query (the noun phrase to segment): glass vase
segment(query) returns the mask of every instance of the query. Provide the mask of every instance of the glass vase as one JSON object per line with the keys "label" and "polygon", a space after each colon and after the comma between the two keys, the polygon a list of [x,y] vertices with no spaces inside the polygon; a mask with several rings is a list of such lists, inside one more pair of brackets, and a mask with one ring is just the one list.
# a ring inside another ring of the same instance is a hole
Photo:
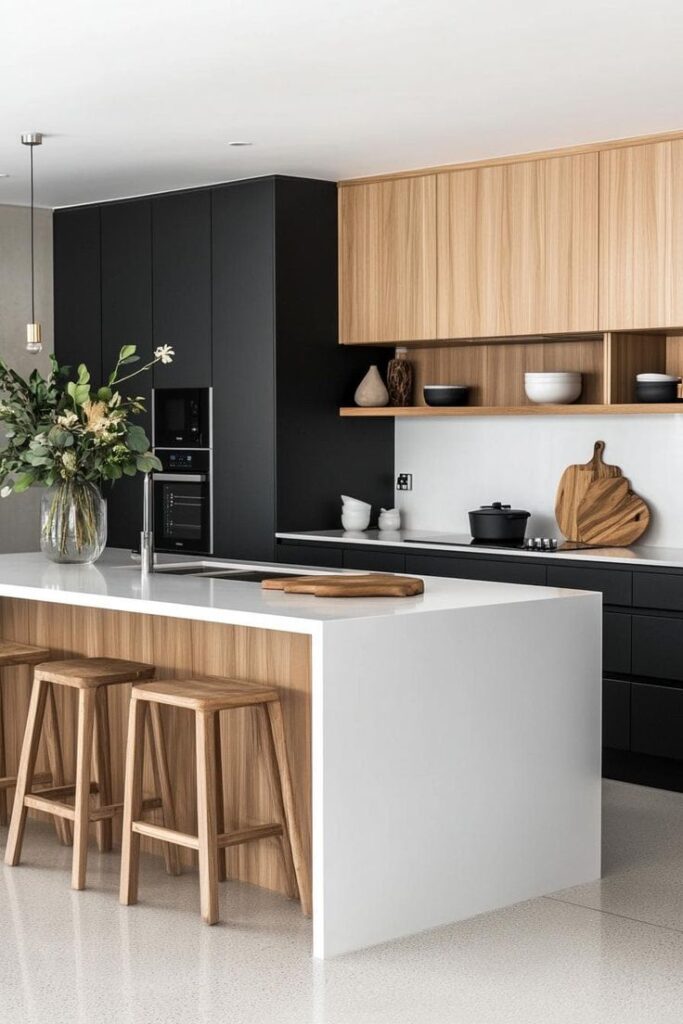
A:
{"label": "glass vase", "polygon": [[41,551],[52,561],[63,563],[92,563],[98,559],[106,546],[107,536],[107,509],[106,502],[97,486],[87,481],[71,480],[60,482],[47,489],[41,498]]}

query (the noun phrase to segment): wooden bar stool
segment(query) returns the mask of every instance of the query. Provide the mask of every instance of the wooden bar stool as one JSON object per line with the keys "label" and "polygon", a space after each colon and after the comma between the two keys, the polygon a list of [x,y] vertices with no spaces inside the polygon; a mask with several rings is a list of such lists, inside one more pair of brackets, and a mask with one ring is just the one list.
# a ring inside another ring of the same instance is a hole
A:
{"label": "wooden bar stool", "polygon": [[[47,705],[48,719],[46,733],[48,760],[50,771],[45,773],[36,773],[33,780],[36,785],[53,784],[59,786],[64,785],[61,746],[59,742],[59,734],[56,728],[56,710],[53,693]],[[49,649],[8,640],[0,639],[0,670],[10,667],[25,666],[29,667],[45,661],[51,656]],[[7,790],[14,788],[16,784],[16,776],[7,775],[6,744],[6,728],[4,720],[3,693],[3,681],[0,677],[0,825],[4,826],[8,825],[7,798]],[[68,844],[71,840],[69,822],[56,818],[55,825],[58,837],[62,843]]]}
{"label": "wooden bar stool", "polygon": [[[215,924],[219,917],[218,882],[224,873],[226,847],[274,836],[279,837],[290,893],[300,897],[303,912],[310,915],[310,885],[308,863],[295,818],[293,794],[287,756],[281,704],[275,688],[229,679],[206,680],[161,680],[134,686],[130,706],[125,778],[120,899],[124,905],[136,904],[138,891],[140,836],[147,836],[198,851],[201,912],[206,923]],[[148,705],[155,717],[154,739],[157,743],[162,733],[159,712],[160,703],[186,709],[195,714],[198,836],[142,821],[142,768],[144,725]],[[233,832],[224,833],[219,723],[219,712],[253,706],[258,719],[262,747],[278,821]]]}
{"label": "wooden bar stool", "polygon": [[[151,678],[155,670],[153,666],[124,660],[104,658],[84,658],[39,664],[36,668],[25,735],[22,748],[5,859],[9,866],[19,865],[28,808],[33,808],[74,823],[74,849],[72,869],[72,887],[79,890],[85,888],[89,823],[95,822],[98,846],[101,851],[112,850],[112,817],[122,808],[122,803],[112,803],[110,741],[107,687]],[[78,690],[78,717],[75,785],[60,785],[34,794],[34,768],[46,703],[53,686],[67,686]],[[175,822],[166,762],[160,759],[154,763],[155,782],[158,778],[162,796],[144,802],[147,807],[162,807],[165,821],[170,825]],[[167,871],[176,874],[179,870],[177,851],[169,848],[167,855]],[[99,794],[98,807],[90,808],[91,793]],[[96,782],[91,782],[91,760],[94,755]],[[65,802],[64,797],[75,796],[74,806]]]}

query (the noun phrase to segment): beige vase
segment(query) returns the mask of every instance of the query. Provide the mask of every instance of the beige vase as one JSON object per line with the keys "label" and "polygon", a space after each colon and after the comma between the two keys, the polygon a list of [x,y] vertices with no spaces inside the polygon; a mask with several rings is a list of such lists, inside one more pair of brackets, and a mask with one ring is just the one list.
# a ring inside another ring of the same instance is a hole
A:
{"label": "beige vase", "polygon": [[389,399],[389,394],[376,365],[372,365],[358,387],[355,392],[354,399],[357,405],[363,407],[376,407],[387,406]]}

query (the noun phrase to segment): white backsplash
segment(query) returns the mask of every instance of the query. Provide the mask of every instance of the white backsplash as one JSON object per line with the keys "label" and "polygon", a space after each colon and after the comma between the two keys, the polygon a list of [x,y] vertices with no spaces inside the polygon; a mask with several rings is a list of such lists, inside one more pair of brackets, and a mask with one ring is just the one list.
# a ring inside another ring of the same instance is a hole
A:
{"label": "white backsplash", "polygon": [[558,535],[554,514],[554,497],[561,474],[569,464],[589,461],[595,440],[606,441],[605,462],[617,464],[652,510],[652,523],[642,542],[649,545],[683,548],[683,415],[652,415],[622,416],[504,417],[395,420],[395,471],[413,474],[413,492],[395,494],[397,506],[401,509],[403,528],[469,533],[467,511],[498,500],[532,512],[528,533],[538,536]]}

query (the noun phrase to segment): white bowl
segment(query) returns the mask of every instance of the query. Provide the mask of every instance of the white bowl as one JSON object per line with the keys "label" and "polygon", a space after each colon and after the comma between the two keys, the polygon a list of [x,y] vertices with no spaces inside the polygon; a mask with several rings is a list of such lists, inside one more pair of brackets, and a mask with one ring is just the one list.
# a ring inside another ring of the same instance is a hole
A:
{"label": "white bowl", "polygon": [[354,510],[371,510],[371,504],[346,495],[341,495],[343,509],[351,511]]}
{"label": "white bowl", "polygon": [[525,373],[524,387],[527,398],[531,401],[538,404],[569,404],[573,402],[580,396],[582,388],[582,375],[578,373],[559,373],[551,374]]}
{"label": "white bowl", "polygon": [[369,527],[371,513],[369,508],[366,510],[352,511],[343,510],[341,520],[344,530],[349,531],[364,531]]}
{"label": "white bowl", "polygon": [[636,376],[636,380],[640,382],[660,383],[669,382],[680,382],[682,378],[673,375],[656,373],[641,373]]}

